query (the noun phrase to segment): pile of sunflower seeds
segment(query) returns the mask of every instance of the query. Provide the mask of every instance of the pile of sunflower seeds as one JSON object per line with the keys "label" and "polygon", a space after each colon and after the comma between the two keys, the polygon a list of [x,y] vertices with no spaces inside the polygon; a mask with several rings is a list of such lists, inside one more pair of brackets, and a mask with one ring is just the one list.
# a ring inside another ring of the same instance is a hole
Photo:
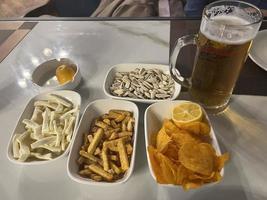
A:
{"label": "pile of sunflower seeds", "polygon": [[167,99],[171,98],[174,92],[174,82],[170,75],[163,73],[163,71],[158,69],[152,69],[136,68],[135,70],[128,72],[116,72],[114,80],[110,88],[111,93],[116,96],[124,97],[128,97],[142,99]]}

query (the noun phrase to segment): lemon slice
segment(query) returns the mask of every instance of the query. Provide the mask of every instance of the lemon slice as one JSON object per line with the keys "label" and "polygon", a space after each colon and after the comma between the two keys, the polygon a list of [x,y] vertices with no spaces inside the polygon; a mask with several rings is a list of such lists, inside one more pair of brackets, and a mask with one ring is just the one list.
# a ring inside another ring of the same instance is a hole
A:
{"label": "lemon slice", "polygon": [[192,122],[201,121],[203,113],[201,108],[200,105],[197,104],[192,102],[185,102],[175,106],[172,111],[172,119],[177,126]]}

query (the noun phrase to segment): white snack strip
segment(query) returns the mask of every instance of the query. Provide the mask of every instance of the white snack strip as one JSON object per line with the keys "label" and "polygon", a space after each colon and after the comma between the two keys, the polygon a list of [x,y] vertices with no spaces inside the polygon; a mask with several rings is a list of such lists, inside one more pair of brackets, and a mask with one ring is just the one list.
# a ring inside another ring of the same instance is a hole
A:
{"label": "white snack strip", "polygon": [[22,123],[26,125],[27,129],[28,128],[34,129],[39,127],[40,125],[33,121],[28,119],[23,119]]}
{"label": "white snack strip", "polygon": [[46,144],[50,144],[52,142],[56,140],[56,136],[49,136],[51,137],[47,137],[39,140],[31,144],[31,148],[34,149]]}
{"label": "white snack strip", "polygon": [[49,133],[49,123],[48,125],[49,119],[48,112],[49,112],[47,108],[46,108],[44,112],[42,113],[43,119],[42,130],[42,134],[47,133]]}
{"label": "white snack strip", "polygon": [[60,103],[59,102],[55,111],[57,113],[62,113],[64,109],[64,106]]}
{"label": "white snack strip", "polygon": [[51,153],[43,154],[32,152],[31,151],[30,156],[32,156],[42,160],[51,160],[52,158],[52,154]]}
{"label": "white snack strip", "polygon": [[35,102],[34,101],[34,106],[41,106],[46,108],[46,107],[50,108],[54,110],[56,110],[57,106],[48,102],[49,101],[39,100]]}
{"label": "white snack strip", "polygon": [[61,152],[61,148],[59,147],[52,146],[48,145],[42,145],[38,147],[46,149],[54,153],[58,153]]}
{"label": "white snack strip", "polygon": [[53,122],[55,119],[55,111],[52,111],[50,116],[49,125],[49,129],[52,133],[54,131],[54,127]]}
{"label": "white snack strip", "polygon": [[20,146],[19,148],[19,142],[17,141],[17,137],[18,138],[20,134],[15,134],[12,140],[12,149],[13,147],[12,151],[13,149],[13,154],[14,158],[19,158],[20,155],[19,150]]}
{"label": "white snack strip", "polygon": [[41,128],[42,130],[41,126],[38,127],[33,129],[33,132],[30,133],[30,137],[35,140],[39,140],[43,138],[45,136],[42,135]]}
{"label": "white snack strip", "polygon": [[68,119],[64,119],[64,127],[62,133],[62,135],[61,148],[63,152],[66,148],[67,142],[66,144],[65,136],[65,132],[68,125]]}
{"label": "white snack strip", "polygon": [[29,136],[30,132],[28,131],[26,131],[24,132],[17,137],[17,141],[18,141],[20,145],[24,144],[24,140]]}
{"label": "white snack strip", "polygon": [[54,119],[53,123],[54,127],[54,131],[56,134],[56,141],[55,146],[58,147],[60,146],[60,141],[61,143],[62,137],[61,139],[62,135],[60,131],[59,131],[56,125],[56,121]]}
{"label": "white snack strip", "polygon": [[75,117],[71,116],[69,120],[68,125],[65,131],[66,134],[69,135],[73,133],[73,126],[75,121]]}
{"label": "white snack strip", "polygon": [[66,139],[68,143],[70,142],[72,135],[70,134],[66,136]]}
{"label": "white snack strip", "polygon": [[31,121],[36,122],[38,124],[42,124],[43,119],[42,118],[42,111],[39,107],[35,107],[34,110],[33,114],[31,118]]}
{"label": "white snack strip", "polygon": [[20,148],[19,153],[20,155],[18,160],[22,162],[26,161],[27,159],[30,155],[30,151],[29,147],[23,144],[20,144]]}
{"label": "white snack strip", "polygon": [[78,108],[76,105],[76,107],[69,111],[65,113],[61,116],[60,117],[61,121],[62,120],[68,117],[68,115],[72,114],[76,114],[78,112]]}
{"label": "white snack strip", "polygon": [[50,94],[49,97],[54,100],[56,100],[56,102],[62,104],[68,108],[69,108],[73,107],[73,103],[67,99],[59,95],[55,94]]}

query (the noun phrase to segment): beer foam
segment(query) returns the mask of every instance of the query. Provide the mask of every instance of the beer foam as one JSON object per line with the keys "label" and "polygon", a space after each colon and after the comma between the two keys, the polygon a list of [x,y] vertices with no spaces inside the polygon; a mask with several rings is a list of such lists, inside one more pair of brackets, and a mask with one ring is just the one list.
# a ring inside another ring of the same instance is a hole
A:
{"label": "beer foam", "polygon": [[[215,16],[208,20],[208,19],[203,18],[200,29],[201,33],[211,40],[227,44],[242,44],[247,42],[251,40],[255,37],[258,30],[259,26],[258,24],[253,24],[249,25],[251,23],[250,22],[237,16],[229,15],[231,16],[225,15],[223,16]],[[239,28],[235,27],[233,26],[240,26]]]}

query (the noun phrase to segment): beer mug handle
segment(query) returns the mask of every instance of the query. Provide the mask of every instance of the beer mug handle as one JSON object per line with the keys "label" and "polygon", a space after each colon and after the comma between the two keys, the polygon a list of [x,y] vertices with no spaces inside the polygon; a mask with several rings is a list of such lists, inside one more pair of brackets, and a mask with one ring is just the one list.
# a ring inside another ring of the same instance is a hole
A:
{"label": "beer mug handle", "polygon": [[191,87],[191,83],[190,78],[184,78],[175,67],[176,65],[177,58],[181,49],[186,46],[189,45],[196,45],[196,35],[187,35],[178,39],[172,52],[170,58],[170,73],[172,77],[174,80],[175,81],[184,87],[189,88]]}

